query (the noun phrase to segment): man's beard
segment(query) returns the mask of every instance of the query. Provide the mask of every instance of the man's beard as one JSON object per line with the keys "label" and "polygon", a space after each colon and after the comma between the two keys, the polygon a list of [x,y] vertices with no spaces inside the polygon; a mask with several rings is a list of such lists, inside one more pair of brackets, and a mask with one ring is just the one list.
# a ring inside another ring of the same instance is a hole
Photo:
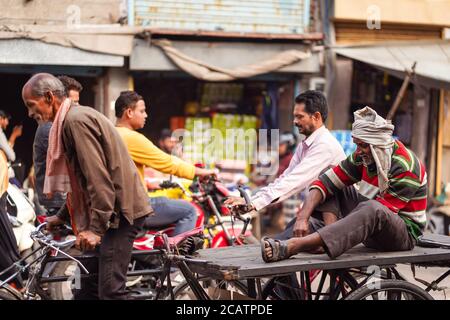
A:
{"label": "man's beard", "polygon": [[300,134],[302,134],[306,136],[307,137],[311,135],[313,131],[310,127],[304,126],[302,128],[303,130],[300,129],[300,126],[296,125],[295,125],[297,128]]}
{"label": "man's beard", "polygon": [[374,159],[373,158],[366,155],[362,155],[364,156],[361,156],[362,161],[364,166],[367,167],[373,164],[374,163]]}

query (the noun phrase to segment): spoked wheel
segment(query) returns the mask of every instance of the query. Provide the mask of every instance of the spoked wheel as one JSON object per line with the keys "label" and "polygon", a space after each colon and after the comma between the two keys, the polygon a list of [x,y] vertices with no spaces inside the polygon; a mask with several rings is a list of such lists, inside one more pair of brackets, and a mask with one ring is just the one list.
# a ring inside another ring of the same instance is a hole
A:
{"label": "spoked wheel", "polygon": [[416,285],[403,280],[382,280],[371,284],[367,284],[357,289],[347,296],[345,300],[434,300],[430,294]]}
{"label": "spoked wheel", "polygon": [[265,283],[262,294],[262,299],[277,300],[337,300],[345,298],[349,293],[358,287],[358,281],[352,273],[347,271],[338,272],[320,271],[315,269],[315,274],[308,272],[300,272],[299,277],[295,274],[272,278]]}
{"label": "spoked wheel", "polygon": [[[209,296],[211,300],[223,300],[234,299],[238,294],[240,297],[248,295],[248,290],[247,286],[244,282],[238,281],[229,281],[213,280],[207,277],[199,277],[198,280],[200,284]],[[195,300],[197,299],[194,293],[186,281],[184,281],[174,288],[174,296],[175,300]],[[168,299],[170,299],[170,295],[168,295]]]}

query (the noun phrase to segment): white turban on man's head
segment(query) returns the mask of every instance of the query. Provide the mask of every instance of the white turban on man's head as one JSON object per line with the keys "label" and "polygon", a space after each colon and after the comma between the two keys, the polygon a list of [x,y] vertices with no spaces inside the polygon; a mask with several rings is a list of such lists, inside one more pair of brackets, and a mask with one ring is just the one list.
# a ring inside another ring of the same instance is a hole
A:
{"label": "white turban on man's head", "polygon": [[382,194],[388,187],[388,175],[391,165],[391,160],[394,142],[392,135],[394,130],[394,126],[390,120],[386,120],[378,115],[374,110],[367,106],[365,108],[358,110],[354,113],[355,120],[352,126],[352,136],[370,145],[371,152],[377,167],[379,188]]}

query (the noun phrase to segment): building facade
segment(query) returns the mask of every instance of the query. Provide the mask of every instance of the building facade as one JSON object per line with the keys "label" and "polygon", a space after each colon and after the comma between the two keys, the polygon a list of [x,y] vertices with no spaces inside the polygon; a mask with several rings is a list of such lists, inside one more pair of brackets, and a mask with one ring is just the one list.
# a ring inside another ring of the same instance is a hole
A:
{"label": "building facade", "polygon": [[446,15],[450,7],[450,1],[414,1],[410,0],[390,1],[360,1],[336,0],[321,2],[327,9],[329,23],[325,33],[326,42],[330,49],[327,55],[327,79],[329,94],[334,110],[334,127],[340,129],[347,128],[352,120],[352,112],[356,109],[368,105],[374,107],[381,115],[386,116],[394,104],[407,73],[415,65],[415,71],[393,119],[396,129],[395,134],[418,154],[421,159],[427,164],[431,194],[439,194],[443,185],[450,182],[450,146],[443,133],[448,124],[450,117],[447,95],[450,88],[450,66],[447,61],[450,44],[447,34],[450,23]]}

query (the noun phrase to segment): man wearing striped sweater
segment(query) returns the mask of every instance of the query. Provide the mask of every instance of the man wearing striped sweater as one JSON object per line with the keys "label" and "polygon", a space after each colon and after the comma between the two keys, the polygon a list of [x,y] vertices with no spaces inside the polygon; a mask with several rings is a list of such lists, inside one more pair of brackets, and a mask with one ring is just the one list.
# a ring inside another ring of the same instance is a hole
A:
{"label": "man wearing striped sweater", "polygon": [[[282,260],[299,252],[324,250],[331,258],[335,258],[361,242],[368,247],[384,251],[395,251],[412,250],[425,225],[426,220],[425,213],[427,202],[427,179],[425,167],[413,152],[408,149],[400,142],[392,138],[394,126],[368,107],[355,112],[355,120],[352,131],[353,139],[358,149],[337,166],[328,170],[312,183],[307,200],[297,216],[298,222],[294,230],[294,238],[285,241],[263,238],[261,243],[263,259],[267,262]],[[327,207],[330,211],[343,218],[310,234],[308,221],[318,205]],[[353,185],[359,182],[358,191]]]}

